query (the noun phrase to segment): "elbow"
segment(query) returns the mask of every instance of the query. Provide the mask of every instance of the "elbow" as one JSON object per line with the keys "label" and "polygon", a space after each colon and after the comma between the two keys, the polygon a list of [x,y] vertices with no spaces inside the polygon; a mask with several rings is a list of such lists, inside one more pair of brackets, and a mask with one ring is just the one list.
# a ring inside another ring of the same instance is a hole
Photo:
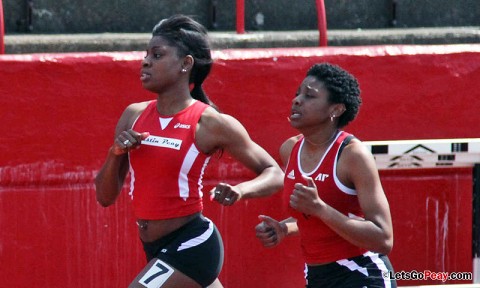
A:
{"label": "elbow", "polygon": [[273,185],[274,188],[271,190],[273,190],[272,194],[274,194],[278,192],[283,190],[284,184],[283,177],[282,177],[278,179],[277,179]]}
{"label": "elbow", "polygon": [[275,180],[274,187],[275,187],[274,191],[276,191],[273,193],[283,190],[284,184],[284,173],[279,167],[275,173]]}
{"label": "elbow", "polygon": [[282,190],[283,190],[284,182],[284,174],[283,172],[277,165],[269,167],[263,171],[268,171],[268,176],[265,183],[268,187],[265,193],[261,196],[270,196]]}
{"label": "elbow", "polygon": [[107,207],[113,204],[115,200],[116,199],[110,199],[102,192],[103,190],[99,184],[100,183],[95,182],[96,200],[102,207]]}
{"label": "elbow", "polygon": [[373,251],[383,255],[387,255],[392,251],[393,245],[393,237],[388,237],[388,238],[384,240],[380,243],[378,245]]}
{"label": "elbow", "polygon": [[391,252],[393,247],[393,243],[391,243],[383,245],[378,253],[385,255],[387,255]]}
{"label": "elbow", "polygon": [[271,190],[270,191],[266,196],[270,196],[279,192],[283,190],[284,185],[283,180],[283,178],[281,178],[281,181],[275,181],[271,184],[272,186]]}
{"label": "elbow", "polygon": [[114,203],[112,201],[108,201],[105,199],[103,199],[97,196],[97,203],[98,203],[103,207],[105,208],[108,207]]}
{"label": "elbow", "polygon": [[102,191],[97,185],[96,190],[96,199],[99,204],[103,207],[107,207],[111,205],[115,202],[116,199],[114,198],[109,197],[103,193],[102,192]]}
{"label": "elbow", "polygon": [[103,207],[107,207],[113,204],[113,201],[112,201],[106,197],[100,192],[99,191],[97,187],[96,193],[96,197],[97,203],[98,203]]}

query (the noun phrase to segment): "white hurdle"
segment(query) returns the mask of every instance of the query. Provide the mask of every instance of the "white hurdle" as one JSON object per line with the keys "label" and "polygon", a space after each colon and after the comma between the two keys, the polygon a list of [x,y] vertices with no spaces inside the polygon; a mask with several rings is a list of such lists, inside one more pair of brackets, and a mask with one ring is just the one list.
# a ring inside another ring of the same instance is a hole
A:
{"label": "white hurdle", "polygon": [[480,138],[462,138],[460,139],[440,139],[408,140],[386,141],[365,141],[364,143],[374,156],[377,164],[378,169],[424,168],[447,167],[473,167],[475,163],[480,163]]}
{"label": "white hurdle", "polygon": [[[434,139],[412,140],[384,141],[367,141],[363,142],[374,156],[378,170],[393,169],[434,168],[461,167],[471,167],[474,174],[474,212],[475,217],[474,224],[474,239],[472,239],[474,246],[474,254],[472,266],[473,274],[473,284],[469,285],[445,285],[450,288],[457,287],[480,287],[480,215],[480,138],[461,138],[457,139]],[[410,286],[413,287],[432,287],[434,286]]]}

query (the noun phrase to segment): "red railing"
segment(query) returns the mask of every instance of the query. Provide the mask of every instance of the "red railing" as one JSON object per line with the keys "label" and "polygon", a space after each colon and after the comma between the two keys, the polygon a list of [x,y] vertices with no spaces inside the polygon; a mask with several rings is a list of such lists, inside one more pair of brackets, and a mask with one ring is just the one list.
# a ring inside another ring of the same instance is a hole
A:
{"label": "red railing", "polygon": [[319,34],[319,46],[327,46],[327,31],[326,12],[324,2],[323,0],[316,0],[317,13],[317,17]]}
{"label": "red railing", "polygon": [[236,30],[237,34],[244,34],[245,32],[244,17],[245,19],[245,5],[244,0],[237,0],[236,3]]}
{"label": "red railing", "polygon": [[[323,0],[316,0],[317,14],[318,27],[319,33],[319,46],[327,46],[327,29],[326,14],[324,2]],[[244,23],[245,15],[245,5],[244,0],[236,0],[236,34],[245,34],[245,27]]]}
{"label": "red railing", "polygon": [[4,24],[3,9],[3,5],[2,0],[0,0],[0,54],[4,54],[5,51],[4,46]]}

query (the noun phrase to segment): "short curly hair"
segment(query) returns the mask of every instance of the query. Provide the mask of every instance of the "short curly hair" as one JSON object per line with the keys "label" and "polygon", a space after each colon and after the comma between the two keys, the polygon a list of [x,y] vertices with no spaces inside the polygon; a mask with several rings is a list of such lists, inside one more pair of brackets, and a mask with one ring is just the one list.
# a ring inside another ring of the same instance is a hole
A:
{"label": "short curly hair", "polygon": [[340,67],[329,63],[316,63],[307,72],[307,76],[314,76],[318,81],[322,82],[329,94],[329,102],[334,103],[341,103],[345,105],[346,110],[339,118],[337,126],[341,128],[345,126],[353,120],[354,120],[358,113],[362,100],[360,96],[360,90],[358,82],[356,78],[348,72]]}

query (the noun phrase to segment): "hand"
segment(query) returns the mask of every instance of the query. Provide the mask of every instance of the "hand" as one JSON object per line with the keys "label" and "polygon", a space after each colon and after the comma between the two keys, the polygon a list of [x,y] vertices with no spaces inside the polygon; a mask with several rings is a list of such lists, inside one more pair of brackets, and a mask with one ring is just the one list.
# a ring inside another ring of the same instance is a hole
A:
{"label": "hand", "polygon": [[140,133],[130,129],[120,133],[116,138],[113,145],[111,149],[115,155],[119,155],[127,153],[131,149],[137,149],[140,145],[142,140],[146,139],[150,135],[149,132]]}
{"label": "hand", "polygon": [[303,176],[303,177],[307,183],[307,187],[301,183],[295,183],[293,192],[290,197],[290,201],[289,203],[292,208],[302,213],[306,216],[314,215],[320,211],[322,207],[326,205],[324,201],[319,198],[317,189],[316,185],[311,177]]}
{"label": "hand", "polygon": [[235,187],[225,183],[219,183],[215,188],[210,191],[210,200],[212,201],[214,200],[225,206],[231,206],[237,201],[241,199],[242,193],[236,188]]}
{"label": "hand", "polygon": [[287,236],[286,225],[268,216],[263,215],[259,215],[259,219],[263,221],[255,227],[256,236],[260,241],[264,247],[273,247],[277,245]]}

